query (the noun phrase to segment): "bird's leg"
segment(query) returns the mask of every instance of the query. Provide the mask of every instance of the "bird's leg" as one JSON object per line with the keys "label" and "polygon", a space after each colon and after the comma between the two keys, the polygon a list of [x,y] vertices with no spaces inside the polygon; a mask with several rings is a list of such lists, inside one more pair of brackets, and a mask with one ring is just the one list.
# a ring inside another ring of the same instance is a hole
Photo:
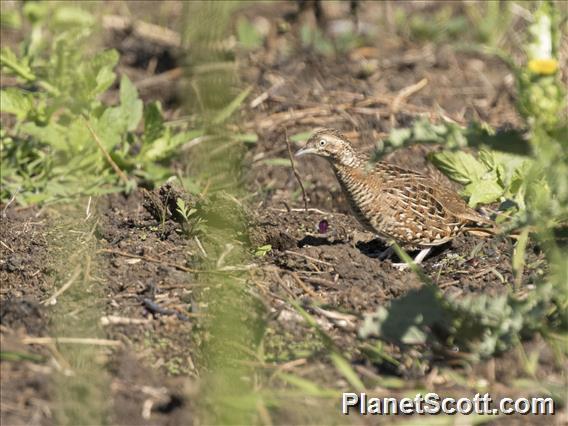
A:
{"label": "bird's leg", "polygon": [[431,247],[429,247],[421,250],[415,258],[414,261],[417,264],[421,264],[421,263],[429,253],[431,251]]}
{"label": "bird's leg", "polygon": [[394,250],[392,246],[389,246],[377,256],[379,260],[385,260],[391,257],[394,252]]}
{"label": "bird's leg", "polygon": [[[418,254],[414,259],[414,263],[418,265],[422,262],[429,253],[431,251],[431,247],[429,247],[421,250]],[[409,268],[409,265],[406,263],[393,263],[392,266],[400,270],[405,270]]]}

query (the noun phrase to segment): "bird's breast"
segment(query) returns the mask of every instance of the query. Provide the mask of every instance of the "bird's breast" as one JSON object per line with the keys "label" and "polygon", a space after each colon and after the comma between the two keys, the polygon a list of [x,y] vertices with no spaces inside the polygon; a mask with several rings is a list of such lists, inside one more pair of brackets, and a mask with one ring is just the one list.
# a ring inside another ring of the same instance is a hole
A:
{"label": "bird's breast", "polygon": [[347,169],[335,169],[336,176],[345,195],[352,211],[356,219],[369,231],[382,236],[386,236],[381,232],[380,225],[383,220],[383,216],[380,210],[379,190],[370,185],[363,172],[357,170]]}

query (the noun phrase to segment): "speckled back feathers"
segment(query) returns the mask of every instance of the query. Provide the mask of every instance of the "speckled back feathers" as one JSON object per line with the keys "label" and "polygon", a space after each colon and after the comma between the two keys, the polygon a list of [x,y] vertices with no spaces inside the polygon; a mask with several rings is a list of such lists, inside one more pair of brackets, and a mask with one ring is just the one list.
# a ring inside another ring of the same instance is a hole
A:
{"label": "speckled back feathers", "polygon": [[[379,162],[369,171],[363,163],[346,164],[330,159],[332,167],[356,217],[367,229],[388,240],[393,240],[408,248],[414,248],[440,245],[452,239],[461,232],[466,225],[471,224],[489,223],[491,222],[469,207],[458,194],[425,175],[384,162]],[[318,138],[331,135],[349,143],[339,131],[325,129],[316,133]]]}

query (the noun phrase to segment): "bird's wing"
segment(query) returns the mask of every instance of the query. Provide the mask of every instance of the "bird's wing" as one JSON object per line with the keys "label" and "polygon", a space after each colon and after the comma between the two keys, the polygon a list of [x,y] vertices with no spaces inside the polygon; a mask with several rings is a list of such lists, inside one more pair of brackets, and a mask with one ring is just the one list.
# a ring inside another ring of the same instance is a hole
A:
{"label": "bird's wing", "polygon": [[487,219],[471,208],[466,203],[455,191],[443,185],[424,174],[387,163],[381,162],[375,169],[376,172],[381,174],[381,178],[385,180],[387,188],[393,186],[398,193],[403,188],[407,188],[406,192],[412,197],[413,195],[418,198],[417,202],[422,200],[424,203],[429,204],[428,198],[433,198],[439,206],[449,214],[461,219],[465,222],[492,224],[491,220]]}
{"label": "bird's wing", "polygon": [[411,243],[420,243],[426,245],[438,245],[452,238],[464,224],[464,220],[454,213],[454,209],[448,208],[447,203],[464,203],[456,193],[453,198],[451,191],[439,188],[438,184],[422,174],[387,164],[383,164],[369,176],[380,189],[385,205],[381,207],[388,212],[382,225],[386,232],[399,240]]}

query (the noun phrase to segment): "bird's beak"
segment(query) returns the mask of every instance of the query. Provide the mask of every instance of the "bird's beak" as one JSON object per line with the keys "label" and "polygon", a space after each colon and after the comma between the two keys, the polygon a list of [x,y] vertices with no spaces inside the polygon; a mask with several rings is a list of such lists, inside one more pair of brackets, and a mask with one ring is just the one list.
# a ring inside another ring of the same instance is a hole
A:
{"label": "bird's beak", "polygon": [[298,157],[303,156],[309,154],[315,154],[316,152],[317,151],[313,148],[306,147],[299,150],[295,153],[295,157]]}

